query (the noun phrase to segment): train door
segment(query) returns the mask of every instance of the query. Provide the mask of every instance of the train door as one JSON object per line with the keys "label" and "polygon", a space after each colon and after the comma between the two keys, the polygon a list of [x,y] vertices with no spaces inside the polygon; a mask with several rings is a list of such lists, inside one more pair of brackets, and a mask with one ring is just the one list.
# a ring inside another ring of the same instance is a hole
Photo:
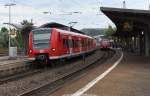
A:
{"label": "train door", "polygon": [[73,45],[72,38],[73,37],[69,36],[69,43],[68,41],[69,45],[69,53],[72,54],[73,52]]}
{"label": "train door", "polygon": [[68,54],[69,53],[68,50],[69,46],[68,41],[68,36],[66,35],[64,35],[62,36],[63,40],[63,48],[61,49],[63,54]]}
{"label": "train door", "polygon": [[73,53],[79,52],[78,51],[77,40],[78,40],[77,36],[73,36],[73,41],[72,39],[73,43]]}
{"label": "train door", "polygon": [[79,45],[78,43],[79,47],[79,52],[82,52],[82,49],[81,38],[78,38],[79,42],[78,41]]}

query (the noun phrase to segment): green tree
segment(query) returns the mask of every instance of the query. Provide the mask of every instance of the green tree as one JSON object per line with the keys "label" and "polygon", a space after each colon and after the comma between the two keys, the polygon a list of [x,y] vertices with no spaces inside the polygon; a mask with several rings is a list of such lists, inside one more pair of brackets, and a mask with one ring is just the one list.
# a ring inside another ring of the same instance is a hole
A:
{"label": "green tree", "polygon": [[[0,30],[0,48],[8,48],[9,38],[8,32],[9,32],[7,28],[6,27],[2,27]],[[17,46],[18,48],[22,48],[22,41],[21,32],[20,34],[19,30],[17,30],[17,36],[15,38],[11,38],[11,46]]]}
{"label": "green tree", "polygon": [[116,30],[117,29],[113,28],[110,24],[107,29],[105,31],[105,36],[106,36],[110,38],[112,37],[112,34],[114,34]]}
{"label": "green tree", "polygon": [[32,29],[33,29],[33,25],[32,21],[30,22],[27,20],[23,20],[21,23],[23,26],[21,30],[21,35],[23,43],[23,49],[25,54],[29,53],[28,52],[28,45],[29,39],[28,41],[29,37],[29,34]]}
{"label": "green tree", "polygon": [[[28,35],[30,31],[33,27],[33,23],[28,21],[29,20],[23,20],[21,23],[21,25],[23,25],[22,29],[18,29],[16,34],[18,35],[14,38],[11,38],[11,46],[17,46],[18,48],[22,48],[27,49]],[[5,27],[2,27],[0,30],[0,48],[8,48],[9,38],[8,32],[10,31]]]}
{"label": "green tree", "polygon": [[2,27],[0,31],[0,48],[8,48],[8,29],[6,27]]}
{"label": "green tree", "polygon": [[[21,26],[22,24],[23,26],[21,30],[17,30],[17,34],[16,38],[12,38],[11,43],[13,45],[15,45],[19,48],[25,48],[25,46],[23,44],[23,39],[25,43],[27,41],[28,41],[24,33],[26,33],[27,30],[25,30],[26,28],[34,26],[33,25],[33,23],[28,21],[29,20],[24,20],[21,22]],[[24,40],[25,39],[27,40]]]}
{"label": "green tree", "polygon": [[8,29],[6,27],[2,27],[1,30],[2,33],[8,32]]}
{"label": "green tree", "polygon": [[21,33],[18,29],[17,31],[17,37],[16,35],[17,46],[18,48],[22,48],[23,47],[23,43]]}
{"label": "green tree", "polygon": [[21,23],[21,25],[26,26],[33,26],[32,20],[30,23],[28,20],[23,20]]}
{"label": "green tree", "polygon": [[23,46],[22,41],[21,32],[18,30],[16,30],[16,37],[15,38],[11,38],[11,46],[17,46],[17,48],[22,48]]}

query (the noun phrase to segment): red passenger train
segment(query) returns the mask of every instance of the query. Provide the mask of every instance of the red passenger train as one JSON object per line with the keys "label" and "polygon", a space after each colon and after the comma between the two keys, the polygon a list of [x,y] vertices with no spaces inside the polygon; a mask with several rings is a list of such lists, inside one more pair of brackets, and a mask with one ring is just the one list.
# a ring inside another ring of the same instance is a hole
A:
{"label": "red passenger train", "polygon": [[29,59],[31,60],[43,62],[47,62],[46,63],[51,60],[64,58],[77,56],[80,55],[91,52],[92,51],[96,49],[96,41],[92,37],[78,33],[68,31],[55,28],[39,28],[31,31],[29,35]]}
{"label": "red passenger train", "polygon": [[100,49],[105,50],[112,48],[111,47],[110,41],[107,39],[102,39],[100,42]]}

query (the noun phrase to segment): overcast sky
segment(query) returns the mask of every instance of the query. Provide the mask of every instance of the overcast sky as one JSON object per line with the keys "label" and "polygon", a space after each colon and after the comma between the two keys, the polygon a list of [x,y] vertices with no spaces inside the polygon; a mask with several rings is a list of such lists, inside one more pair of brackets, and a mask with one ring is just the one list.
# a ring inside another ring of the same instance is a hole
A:
{"label": "overcast sky", "polygon": [[[99,11],[99,7],[109,7],[122,8],[123,4],[122,5],[123,0],[0,0],[0,27],[6,25],[3,25],[3,23],[8,22],[8,8],[3,6],[8,3],[14,3],[17,5],[12,7],[12,11],[11,13],[12,15],[11,22],[15,23],[19,23],[23,20],[29,20],[33,19],[33,23],[37,26],[39,26],[45,23],[50,22],[56,22],[68,25],[69,22],[79,22],[73,27],[78,29],[87,28],[106,28],[109,24],[112,25],[114,24],[104,15],[100,15],[98,14],[103,14]],[[148,10],[150,2],[150,0],[126,0],[126,7],[130,9],[143,9]],[[81,12],[81,14],[77,13],[75,13],[71,15],[67,14],[67,12]],[[52,13],[53,14],[43,14],[44,11],[48,11]]]}

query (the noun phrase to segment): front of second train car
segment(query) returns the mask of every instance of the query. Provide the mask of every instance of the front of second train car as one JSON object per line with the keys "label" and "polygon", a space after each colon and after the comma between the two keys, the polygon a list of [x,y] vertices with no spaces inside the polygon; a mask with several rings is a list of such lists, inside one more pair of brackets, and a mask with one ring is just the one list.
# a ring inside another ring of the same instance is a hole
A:
{"label": "front of second train car", "polygon": [[52,29],[48,28],[38,28],[40,29],[35,29],[30,32],[29,39],[29,59],[32,60],[33,60],[39,63],[44,63],[44,64],[48,62],[49,58],[49,53],[50,45],[51,35]]}

